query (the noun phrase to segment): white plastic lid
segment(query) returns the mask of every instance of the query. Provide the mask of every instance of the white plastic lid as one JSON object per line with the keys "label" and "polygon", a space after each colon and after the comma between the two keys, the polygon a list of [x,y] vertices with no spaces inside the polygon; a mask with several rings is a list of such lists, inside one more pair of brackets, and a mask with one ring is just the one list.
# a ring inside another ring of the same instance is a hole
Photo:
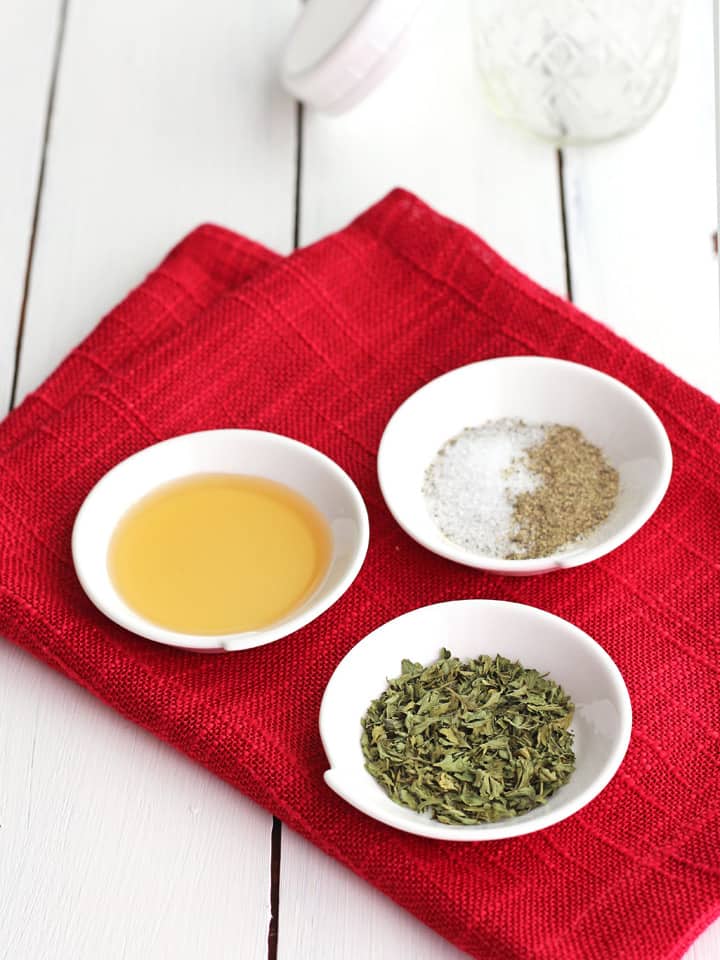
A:
{"label": "white plastic lid", "polygon": [[295,97],[329,113],[340,113],[355,105],[380,83],[401,57],[412,21],[422,5],[423,0],[307,0],[285,48],[282,66],[282,82]]}

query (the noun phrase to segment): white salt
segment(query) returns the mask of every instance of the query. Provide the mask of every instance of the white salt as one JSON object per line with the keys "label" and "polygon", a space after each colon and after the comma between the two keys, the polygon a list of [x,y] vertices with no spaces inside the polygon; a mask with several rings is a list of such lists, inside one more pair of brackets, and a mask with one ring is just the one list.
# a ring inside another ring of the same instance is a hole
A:
{"label": "white salt", "polygon": [[546,435],[546,425],[528,424],[515,418],[503,418],[469,428],[447,442],[437,454],[426,472],[423,492],[430,515],[447,539],[475,553],[503,558],[512,552],[513,504],[518,495],[536,490],[541,480],[526,467],[523,454],[530,448],[542,443]]}

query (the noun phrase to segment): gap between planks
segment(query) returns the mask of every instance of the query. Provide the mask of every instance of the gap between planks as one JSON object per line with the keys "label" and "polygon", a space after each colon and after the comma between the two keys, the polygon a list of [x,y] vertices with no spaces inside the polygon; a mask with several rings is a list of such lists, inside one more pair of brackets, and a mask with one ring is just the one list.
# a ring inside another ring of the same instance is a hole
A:
{"label": "gap between planks", "polygon": [[44,184],[49,141],[56,95],[57,81],[61,59],[69,4],[69,0],[61,0],[60,8],[46,108],[43,136],[30,235],[25,270],[20,312],[18,322],[13,371],[9,403],[9,411],[14,408],[16,400],[26,314],[28,301],[38,225]]}
{"label": "gap between planks", "polygon": [[[277,817],[273,817],[271,841],[270,892],[270,919],[268,929],[268,960],[277,960],[279,932],[279,899],[282,844],[282,823]],[[304,108],[302,102],[296,102],[296,141],[295,164],[293,250],[298,250],[300,239],[303,139]]]}
{"label": "gap between planks", "polygon": [[[713,2],[713,53],[714,87],[715,125],[715,160],[716,182],[716,230],[714,239],[715,253],[718,254],[718,237],[720,233],[720,8],[717,2]],[[720,257],[718,257],[718,281],[720,286]]]}
{"label": "gap between planks", "polygon": [[564,257],[566,295],[569,302],[574,302],[572,276],[572,265],[570,252],[566,189],[564,170],[564,154],[562,148],[558,148],[556,152],[558,177],[560,208]]}

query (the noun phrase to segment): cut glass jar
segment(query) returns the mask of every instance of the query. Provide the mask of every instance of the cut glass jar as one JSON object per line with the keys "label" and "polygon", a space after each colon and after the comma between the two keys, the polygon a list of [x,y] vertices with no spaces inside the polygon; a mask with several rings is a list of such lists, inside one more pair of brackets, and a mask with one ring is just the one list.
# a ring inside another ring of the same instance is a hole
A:
{"label": "cut glass jar", "polygon": [[628,132],[643,124],[662,103],[672,84],[677,66],[682,0],[471,0],[478,65],[488,98],[497,114],[536,134],[558,144],[589,143],[610,139]]}

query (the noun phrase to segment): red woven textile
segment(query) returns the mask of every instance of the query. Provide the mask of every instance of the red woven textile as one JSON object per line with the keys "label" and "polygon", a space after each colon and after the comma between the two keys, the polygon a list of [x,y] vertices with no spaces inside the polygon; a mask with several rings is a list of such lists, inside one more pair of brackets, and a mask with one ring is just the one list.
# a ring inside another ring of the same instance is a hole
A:
{"label": "red woven textile", "polygon": [[[484,960],[666,960],[679,957],[720,910],[720,613],[718,599],[720,555],[720,416],[717,405],[601,326],[519,274],[474,235],[437,215],[407,193],[396,191],[343,231],[283,260],[220,228],[204,227],[194,233],[74,351],[49,380],[0,426],[0,631],[247,794],[474,957]],[[465,596],[500,598],[538,605],[578,624],[605,647],[623,672],[633,702],[635,727],[627,757],[610,786],[585,809],[559,825],[524,838],[478,844],[446,844],[397,832],[360,815],[326,788],[317,720],[321,694],[336,664],[355,642],[379,624],[416,606]],[[371,544],[363,571],[345,596],[315,623],[278,643],[241,653],[201,656],[135,638],[100,615],[81,592],[70,561],[70,535],[75,513],[91,486],[116,462],[148,444],[189,430],[250,426],[288,434],[321,449],[348,471],[365,497],[371,520]],[[399,529],[383,505],[376,478],[375,455],[384,424],[399,403],[427,380],[469,361],[507,354],[544,354],[585,363],[620,378],[651,403],[667,427],[676,459],[670,490],[656,514],[624,547],[588,566],[528,579],[503,578],[455,565],[420,548]]]}

